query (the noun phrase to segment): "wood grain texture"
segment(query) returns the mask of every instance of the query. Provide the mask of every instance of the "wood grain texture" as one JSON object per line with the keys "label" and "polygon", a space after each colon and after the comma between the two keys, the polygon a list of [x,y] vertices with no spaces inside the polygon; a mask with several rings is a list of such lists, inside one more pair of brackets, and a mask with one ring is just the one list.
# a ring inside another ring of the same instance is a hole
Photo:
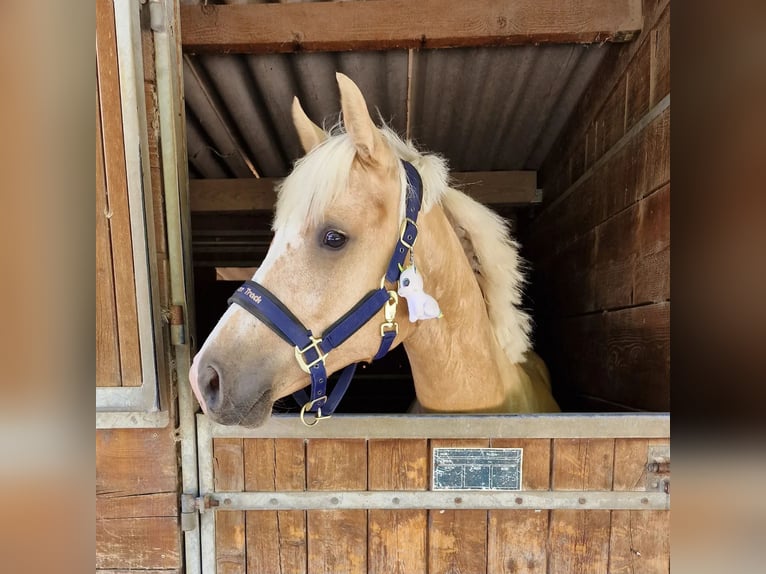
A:
{"label": "wood grain texture", "polygon": [[148,517],[142,518],[110,519],[98,520],[96,524],[96,569],[121,568],[129,568],[139,570],[148,569],[176,569],[182,566],[180,546],[180,529],[177,517]]}
{"label": "wood grain texture", "polygon": [[594,0],[586,0],[573,4],[548,0],[503,2],[496,0],[477,0],[468,4],[457,0],[410,2],[403,0],[373,0],[359,3],[293,4],[271,6],[267,4],[190,6],[181,6],[182,47],[185,51],[238,53],[369,50],[550,43],[621,41],[630,40],[642,26],[641,0],[622,0],[605,3]]}
{"label": "wood grain texture", "polygon": [[108,225],[107,192],[105,174],[100,106],[96,104],[96,226],[96,374],[95,381],[97,386],[121,386],[121,378],[116,305],[115,299],[111,242]]}
{"label": "wood grain texture", "polygon": [[[315,510],[308,512],[308,572],[359,573],[367,573],[367,510]],[[309,490],[367,490],[367,447],[365,439],[346,439],[342,440],[312,439],[307,443],[307,485]]]}
{"label": "wood grain texture", "polygon": [[[369,572],[383,573],[414,574],[427,572],[427,510],[370,510],[368,523],[369,533],[368,548]],[[428,490],[428,446],[426,440],[383,440],[368,441],[368,480],[369,490]]]}
{"label": "wood grain texture", "polygon": [[[598,158],[597,152],[601,153],[606,150],[597,149],[598,137],[595,119],[601,112],[605,103],[617,84],[625,79],[626,72],[633,65],[636,55],[651,38],[651,32],[665,25],[661,17],[669,3],[668,0],[643,0],[643,9],[644,29],[634,42],[627,43],[607,55],[595,76],[570,115],[570,119],[548,154],[540,171],[540,180],[545,192],[544,202],[548,203],[556,199],[580,174],[574,174],[573,180],[565,177],[570,165],[570,158],[583,147],[582,142],[587,139],[586,169],[592,165]],[[652,101],[652,106],[667,94],[656,94]]]}
{"label": "wood grain texture", "polygon": [[[549,511],[519,510],[491,510],[488,514],[489,518],[488,527],[487,572],[530,574],[536,573],[545,574],[547,570],[547,543],[549,516]],[[547,439],[530,439],[492,438],[491,447],[502,448],[523,448],[522,473],[522,490],[548,490],[550,486],[551,440]]]}
{"label": "wood grain texture", "polygon": [[547,574],[548,555],[547,550],[549,511],[521,510],[489,511],[487,563],[487,572],[509,574]]}
{"label": "wood grain texture", "polygon": [[626,73],[626,81],[627,85],[625,111],[625,130],[630,129],[650,109],[651,69],[652,41],[646,41],[640,47]]}
{"label": "wood grain texture", "polygon": [[[276,200],[275,186],[280,182],[282,178],[241,178],[239,179],[193,179],[189,181],[191,210],[196,213],[205,212],[272,211]],[[536,171],[497,171],[495,172],[452,172],[450,176],[454,184],[467,194],[482,203],[490,205],[527,204],[536,200]]]}
{"label": "wood grain texture", "polygon": [[551,482],[553,490],[612,490],[614,456],[614,439],[554,439],[553,444],[553,458]]}
{"label": "wood grain texture", "polygon": [[650,105],[653,105],[670,92],[670,7],[669,3],[652,33],[651,76],[651,84]]}
{"label": "wood grain texture", "polygon": [[178,471],[176,459],[176,446],[171,429],[105,429],[96,431],[96,568],[176,569],[181,567],[181,537],[178,519]]}
{"label": "wood grain texture", "polygon": [[[488,512],[480,510],[429,510],[428,572],[432,574],[453,572],[468,573],[485,573],[487,566],[487,536]],[[489,439],[466,439],[464,440],[430,440],[430,449],[445,447],[489,447]]]}
{"label": "wood grain texture", "polygon": [[561,337],[569,343],[562,358],[562,364],[569,374],[566,384],[582,393],[652,411],[667,411],[670,404],[669,384],[670,376],[670,303],[667,302],[563,320],[561,327]]}
{"label": "wood grain texture", "polygon": [[523,448],[522,463],[522,490],[550,490],[550,473],[551,439],[525,439],[503,438],[492,438],[490,446],[494,448]]}
{"label": "wood grain texture", "polygon": [[609,558],[609,570],[611,574],[632,574],[637,571],[646,574],[667,574],[670,570],[670,511],[636,511],[612,510]]}
{"label": "wood grain texture", "polygon": [[[216,572],[220,574],[239,573],[246,571],[245,513],[241,511],[233,510],[216,512],[216,530],[215,534],[216,554]],[[215,490],[239,492],[244,491],[244,462],[243,439],[235,438],[218,438],[213,440],[213,455]]]}
{"label": "wood grain texture", "polygon": [[646,491],[646,465],[648,461],[648,450],[650,446],[669,444],[669,439],[615,439],[615,446],[614,476],[613,485],[613,491]]}
{"label": "wood grain texture", "polygon": [[96,4],[96,51],[98,71],[99,100],[103,130],[104,155],[109,209],[111,215],[109,223],[114,271],[114,280],[121,362],[122,386],[136,386],[142,383],[132,247],[123,133],[113,5],[110,0],[99,0]]}
{"label": "wood grain texture", "polygon": [[[247,511],[246,516],[247,572],[278,572],[282,574],[304,574],[306,570],[307,547],[306,516],[305,511]],[[245,491],[305,490],[305,448],[303,439],[245,439],[244,443]]]}
{"label": "wood grain texture", "polygon": [[611,514],[609,510],[553,510],[550,514],[549,549],[549,572],[573,574],[607,574],[608,570]]}

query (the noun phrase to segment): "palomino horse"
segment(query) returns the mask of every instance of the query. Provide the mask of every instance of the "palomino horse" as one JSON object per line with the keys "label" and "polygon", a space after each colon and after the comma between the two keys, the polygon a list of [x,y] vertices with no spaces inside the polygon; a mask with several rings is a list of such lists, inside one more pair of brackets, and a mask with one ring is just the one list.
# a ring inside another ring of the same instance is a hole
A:
{"label": "palomino horse", "polygon": [[[195,358],[189,377],[202,409],[221,424],[261,425],[270,414],[274,401],[312,384],[312,393],[303,409],[320,417],[331,413],[340,398],[325,393],[326,375],[386,353],[389,347],[404,344],[411,366],[419,408],[429,412],[557,412],[545,364],[530,349],[530,317],[519,307],[523,277],[516,243],[510,238],[504,219],[449,185],[446,161],[436,155],[420,153],[388,129],[375,127],[360,89],[347,77],[338,73],[344,126],[327,133],[309,120],[296,98],[293,102],[293,120],[306,153],[280,187],[273,226],[275,234],[267,256],[251,281],[242,286]],[[423,291],[405,297],[405,285],[398,284],[402,270],[412,268],[403,283],[409,286],[411,276],[422,282]],[[346,386],[353,372],[346,371],[341,379]]]}

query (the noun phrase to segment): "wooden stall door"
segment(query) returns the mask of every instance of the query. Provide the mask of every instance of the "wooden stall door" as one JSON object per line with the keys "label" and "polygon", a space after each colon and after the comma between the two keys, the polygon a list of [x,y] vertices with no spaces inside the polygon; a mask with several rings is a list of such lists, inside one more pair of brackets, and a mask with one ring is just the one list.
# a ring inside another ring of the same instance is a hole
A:
{"label": "wooden stall door", "polygon": [[[210,571],[225,572],[315,574],[413,573],[510,574],[569,574],[620,573],[665,574],[669,572],[669,498],[649,480],[647,463],[654,448],[669,448],[669,439],[654,431],[652,438],[620,437],[622,421],[618,414],[609,422],[612,432],[595,431],[593,438],[566,438],[567,429],[560,430],[554,438],[523,432],[524,421],[511,420],[501,438],[388,438],[377,436],[363,438],[316,436],[301,429],[279,438],[234,431],[211,423],[201,415],[202,426],[212,428],[209,443],[212,447],[213,507],[207,513],[215,515],[213,561],[208,563]],[[425,501],[431,490],[433,448],[523,448],[520,490],[502,493],[499,506],[462,508],[470,498],[470,491],[448,493],[447,506],[441,508]],[[361,493],[378,494],[388,496],[385,507],[343,507],[345,498]],[[523,507],[525,498],[548,493],[567,497],[560,506]],[[416,508],[396,508],[390,496],[402,498],[415,493],[424,494]],[[322,507],[300,502],[297,495],[322,494]],[[586,424],[603,429],[605,423],[582,414]],[[401,432],[401,419],[392,419],[390,434]],[[377,423],[374,416],[366,418],[364,428]],[[457,416],[454,425],[470,427]],[[514,431],[522,430],[518,438],[510,438]],[[596,498],[614,502],[591,503]]]}

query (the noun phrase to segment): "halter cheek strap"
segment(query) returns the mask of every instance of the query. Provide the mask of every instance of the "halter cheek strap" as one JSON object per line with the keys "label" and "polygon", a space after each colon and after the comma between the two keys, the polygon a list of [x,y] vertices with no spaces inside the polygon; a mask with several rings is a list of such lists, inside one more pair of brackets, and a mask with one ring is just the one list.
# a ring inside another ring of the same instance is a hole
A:
{"label": "halter cheek strap", "polygon": [[[405,218],[401,225],[399,237],[380,287],[368,293],[356,305],[324,331],[321,337],[315,337],[276,296],[261,285],[253,281],[245,281],[227,301],[238,304],[266,325],[285,341],[295,348],[295,356],[300,368],[310,375],[311,387],[310,397],[303,390],[293,394],[302,405],[301,420],[310,427],[322,418],[328,418],[334,411],[350,384],[358,364],[352,364],[343,369],[340,377],[329,397],[327,393],[327,374],[325,366],[325,359],[328,353],[338,347],[368,322],[383,308],[385,320],[380,329],[381,341],[373,360],[381,358],[389,351],[398,332],[398,327],[395,318],[398,296],[395,290],[387,290],[384,282],[397,283],[407,255],[414,246],[418,231],[416,224],[422,201],[422,181],[417,171],[410,163],[402,161],[407,177]],[[315,413],[315,420],[308,424],[304,417],[306,412]]]}

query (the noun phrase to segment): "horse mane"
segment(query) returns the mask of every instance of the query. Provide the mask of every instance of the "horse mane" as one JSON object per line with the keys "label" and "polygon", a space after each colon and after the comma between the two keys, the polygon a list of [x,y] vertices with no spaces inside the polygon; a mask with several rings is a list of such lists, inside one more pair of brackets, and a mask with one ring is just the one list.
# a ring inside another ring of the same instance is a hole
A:
{"label": "horse mane", "polygon": [[[410,141],[404,141],[384,123],[379,130],[395,155],[413,164],[420,174],[423,185],[422,211],[427,212],[435,205],[441,205],[462,245],[483,295],[491,324],[497,340],[512,363],[524,362],[524,354],[530,347],[531,318],[520,308],[522,291],[525,280],[523,273],[523,262],[518,252],[518,244],[511,238],[507,222],[493,211],[456,189],[449,187],[448,162],[437,154],[419,152]],[[334,199],[347,187],[349,174],[356,150],[340,121],[327,132],[328,138],[295,163],[294,170],[279,186],[274,228],[304,226],[310,222],[319,223]],[[403,167],[400,171],[401,188],[406,190],[406,175]],[[402,193],[400,212],[404,216],[405,197]]]}

